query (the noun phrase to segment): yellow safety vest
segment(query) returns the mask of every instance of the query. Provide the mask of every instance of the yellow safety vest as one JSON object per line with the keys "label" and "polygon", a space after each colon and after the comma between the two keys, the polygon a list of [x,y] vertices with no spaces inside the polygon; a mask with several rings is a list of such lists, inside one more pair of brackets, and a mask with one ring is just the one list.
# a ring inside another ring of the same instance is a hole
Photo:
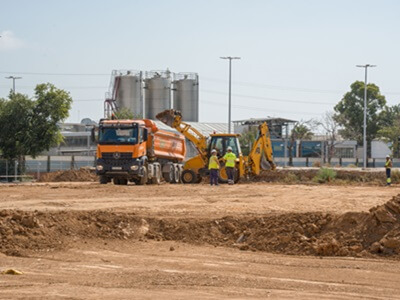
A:
{"label": "yellow safety vest", "polygon": [[211,156],[209,160],[209,169],[219,169],[218,160],[217,156]]}
{"label": "yellow safety vest", "polygon": [[389,160],[391,159],[387,160],[385,164],[385,168],[389,169],[390,167],[391,169],[391,160]]}
{"label": "yellow safety vest", "polygon": [[229,152],[225,154],[223,158],[226,161],[225,166],[228,167],[235,167],[236,156],[233,152]]}

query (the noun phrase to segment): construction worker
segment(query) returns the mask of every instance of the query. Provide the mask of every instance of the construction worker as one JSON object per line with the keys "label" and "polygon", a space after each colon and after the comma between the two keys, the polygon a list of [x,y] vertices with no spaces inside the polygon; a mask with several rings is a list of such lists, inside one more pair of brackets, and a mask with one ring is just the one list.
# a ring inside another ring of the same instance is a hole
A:
{"label": "construction worker", "polygon": [[230,147],[227,147],[227,152],[224,156],[223,158],[225,161],[225,168],[228,178],[228,184],[232,185],[234,184],[235,168],[236,156],[232,151],[232,147],[228,146]]}
{"label": "construction worker", "polygon": [[387,186],[390,186],[391,184],[391,174],[392,162],[389,155],[387,155],[386,158],[385,166],[386,172],[386,178]]}
{"label": "construction worker", "polygon": [[209,159],[210,180],[210,185],[218,185],[218,174],[220,166],[217,155],[217,151],[218,150],[214,149],[211,151],[211,155]]}

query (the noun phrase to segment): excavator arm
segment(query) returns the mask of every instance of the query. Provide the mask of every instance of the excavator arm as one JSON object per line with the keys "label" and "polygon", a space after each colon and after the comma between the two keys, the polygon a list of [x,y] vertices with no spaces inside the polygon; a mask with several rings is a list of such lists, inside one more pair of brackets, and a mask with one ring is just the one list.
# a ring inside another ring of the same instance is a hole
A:
{"label": "excavator arm", "polygon": [[156,115],[156,118],[165,124],[175,129],[184,135],[188,139],[193,143],[200,153],[202,157],[206,160],[207,156],[207,138],[203,135],[196,129],[189,124],[182,121],[182,116],[180,112],[172,109],[170,110],[166,110]]}
{"label": "excavator arm", "polygon": [[264,155],[270,166],[272,170],[277,169],[273,161],[272,143],[271,143],[269,130],[266,122],[265,122],[259,126],[258,138],[254,142],[250,153],[248,157],[249,166],[251,170],[249,170],[252,174],[256,175],[260,174],[261,167],[262,163],[262,156]]}

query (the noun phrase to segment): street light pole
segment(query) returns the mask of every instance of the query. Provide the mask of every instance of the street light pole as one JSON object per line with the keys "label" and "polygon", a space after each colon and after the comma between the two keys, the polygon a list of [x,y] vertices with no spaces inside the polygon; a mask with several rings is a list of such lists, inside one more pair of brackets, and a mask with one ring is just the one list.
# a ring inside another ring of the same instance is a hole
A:
{"label": "street light pole", "polygon": [[18,79],[22,79],[22,77],[10,76],[4,78],[8,79],[12,79],[13,81],[13,95],[15,95],[15,81]]}
{"label": "street light pole", "polygon": [[373,65],[367,64],[365,65],[356,65],[356,67],[365,68],[365,76],[364,95],[364,108],[363,127],[363,169],[367,169],[367,73],[368,67],[376,67],[376,65]]}
{"label": "street light pole", "polygon": [[242,59],[239,57],[233,57],[229,56],[227,57],[219,57],[222,59],[228,59],[229,61],[229,95],[228,120],[228,133],[231,133],[231,76],[232,60],[235,59]]}

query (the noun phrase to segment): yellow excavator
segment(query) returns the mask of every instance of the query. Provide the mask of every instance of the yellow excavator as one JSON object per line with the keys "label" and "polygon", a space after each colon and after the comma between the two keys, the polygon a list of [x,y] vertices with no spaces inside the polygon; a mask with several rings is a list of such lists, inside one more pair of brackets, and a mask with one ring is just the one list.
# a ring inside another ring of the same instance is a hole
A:
{"label": "yellow excavator", "polygon": [[[175,129],[182,134],[195,145],[199,153],[198,155],[187,160],[184,165],[184,169],[182,173],[181,179],[183,183],[200,183],[203,177],[209,175],[208,164],[208,160],[211,154],[211,149],[216,149],[219,159],[222,160],[222,156],[226,153],[227,148],[231,147],[237,158],[236,162],[235,183],[241,178],[260,174],[261,169],[265,169],[263,162],[263,155],[269,164],[269,169],[274,170],[276,167],[273,161],[273,154],[268,126],[265,122],[259,126],[258,137],[254,142],[250,152],[249,156],[243,156],[238,139],[240,135],[223,133],[219,134],[211,134],[210,137],[206,137],[199,131],[189,124],[182,121],[182,116],[180,112],[172,109],[157,114],[156,118],[165,124]],[[222,184],[227,182],[227,176],[224,164],[223,163],[219,173],[219,180]]]}

